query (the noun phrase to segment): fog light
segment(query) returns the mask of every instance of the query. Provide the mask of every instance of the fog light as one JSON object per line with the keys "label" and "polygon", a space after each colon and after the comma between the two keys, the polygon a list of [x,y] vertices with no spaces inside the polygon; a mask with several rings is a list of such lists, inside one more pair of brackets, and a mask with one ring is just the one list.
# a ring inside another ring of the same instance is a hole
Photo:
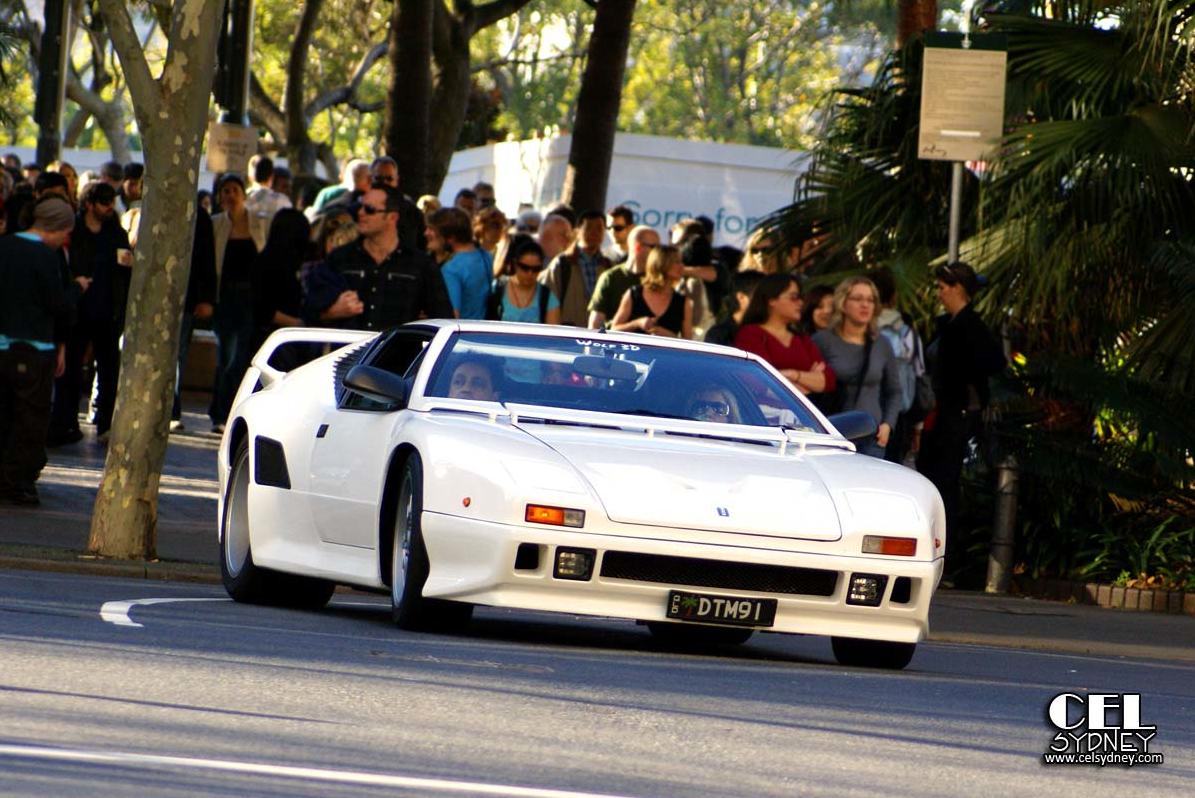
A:
{"label": "fog light", "polygon": [[592,577],[594,563],[596,556],[596,551],[592,549],[564,548],[557,548],[554,569],[554,578],[582,581],[587,581]]}
{"label": "fog light", "polygon": [[584,526],[585,512],[580,510],[528,504],[526,508],[525,518],[527,522],[579,528]]}
{"label": "fog light", "polygon": [[917,548],[917,542],[916,538],[890,537],[868,535],[863,537],[862,552],[868,554],[878,554],[900,556],[915,556]]}
{"label": "fog light", "polygon": [[846,604],[850,605],[869,606],[879,606],[882,600],[888,577],[884,575],[866,574],[851,574]]}

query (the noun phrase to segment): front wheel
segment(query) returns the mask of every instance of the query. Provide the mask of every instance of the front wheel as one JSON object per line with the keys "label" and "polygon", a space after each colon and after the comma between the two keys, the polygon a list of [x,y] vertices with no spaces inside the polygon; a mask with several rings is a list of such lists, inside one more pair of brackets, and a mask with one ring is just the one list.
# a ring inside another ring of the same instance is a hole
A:
{"label": "front wheel", "polygon": [[391,586],[392,620],[401,628],[409,630],[422,630],[439,627],[459,627],[467,624],[472,614],[472,605],[425,598],[422,593],[430,570],[430,565],[421,529],[423,480],[421,463],[417,455],[411,454],[404,464],[400,478],[392,547],[391,568]]}
{"label": "front wheel", "polygon": [[898,670],[905,668],[910,663],[916,648],[916,644],[840,637],[833,637],[831,641],[834,655],[839,664],[848,666],[880,668]]}

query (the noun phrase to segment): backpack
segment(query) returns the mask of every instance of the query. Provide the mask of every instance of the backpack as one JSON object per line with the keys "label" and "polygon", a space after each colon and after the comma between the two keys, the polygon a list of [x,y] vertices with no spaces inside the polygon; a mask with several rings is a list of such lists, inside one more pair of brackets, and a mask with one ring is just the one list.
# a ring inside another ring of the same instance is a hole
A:
{"label": "backpack", "polygon": [[905,413],[913,407],[917,394],[918,372],[924,373],[924,366],[921,362],[919,341],[916,332],[902,317],[892,324],[881,327],[879,331],[889,344],[896,359],[901,397],[900,412]]}
{"label": "backpack", "polygon": [[[497,277],[492,283],[487,301],[487,310],[485,318],[489,320],[503,320],[503,300],[510,277],[506,275]],[[547,313],[550,296],[550,290],[546,285],[537,282],[536,285],[539,315],[539,322],[543,323]]]}

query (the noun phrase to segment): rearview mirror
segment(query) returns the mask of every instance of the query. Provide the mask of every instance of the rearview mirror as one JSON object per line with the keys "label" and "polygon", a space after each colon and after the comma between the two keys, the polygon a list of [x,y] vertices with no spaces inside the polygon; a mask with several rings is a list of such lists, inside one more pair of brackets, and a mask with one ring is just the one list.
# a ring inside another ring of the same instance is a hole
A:
{"label": "rearview mirror", "polygon": [[346,388],[369,399],[389,404],[405,405],[409,397],[409,387],[406,380],[393,372],[367,365],[355,365],[348,373],[342,382]]}
{"label": "rearview mirror", "polygon": [[828,420],[841,435],[848,440],[856,442],[869,437],[873,437],[878,431],[878,427],[873,417],[868,413],[860,411],[848,411],[829,416]]}
{"label": "rearview mirror", "polygon": [[638,379],[638,372],[632,363],[624,360],[604,357],[582,355],[573,359],[572,368],[574,372],[583,376],[620,381],[633,381]]}

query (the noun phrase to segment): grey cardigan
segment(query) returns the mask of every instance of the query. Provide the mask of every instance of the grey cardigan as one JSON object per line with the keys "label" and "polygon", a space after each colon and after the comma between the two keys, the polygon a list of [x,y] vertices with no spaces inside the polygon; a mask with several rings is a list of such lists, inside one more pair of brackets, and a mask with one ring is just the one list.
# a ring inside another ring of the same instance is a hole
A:
{"label": "grey cardigan", "polygon": [[856,386],[862,365],[864,346],[847,342],[831,329],[824,329],[813,335],[812,339],[835,374],[843,399],[843,410],[858,410],[869,413],[880,424],[887,423],[894,430],[901,407],[901,389],[897,362],[889,344],[883,336],[877,336],[872,345],[868,367],[856,403],[855,398]]}

